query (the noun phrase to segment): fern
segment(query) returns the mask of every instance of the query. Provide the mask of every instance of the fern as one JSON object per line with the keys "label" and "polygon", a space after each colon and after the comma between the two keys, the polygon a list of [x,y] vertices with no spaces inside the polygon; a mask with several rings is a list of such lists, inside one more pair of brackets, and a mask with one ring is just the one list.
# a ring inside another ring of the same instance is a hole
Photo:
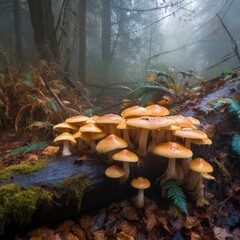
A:
{"label": "fern", "polygon": [[232,98],[225,98],[224,100],[228,103],[229,103],[228,107],[228,111],[231,113],[235,114],[240,121],[240,106],[238,102],[236,102],[238,101]]}
{"label": "fern", "polygon": [[240,161],[240,135],[236,133],[235,133],[231,141],[230,147],[232,151],[239,159]]}
{"label": "fern", "polygon": [[46,142],[40,142],[36,143],[28,143],[27,145],[18,147],[11,152],[8,156],[10,157],[20,154],[24,154],[38,149],[42,149],[48,146],[48,143]]}
{"label": "fern", "polygon": [[175,181],[173,179],[162,184],[161,186],[163,189],[167,194],[167,198],[171,200],[183,213],[188,214],[187,204],[186,199],[186,197],[183,191],[181,186]]}

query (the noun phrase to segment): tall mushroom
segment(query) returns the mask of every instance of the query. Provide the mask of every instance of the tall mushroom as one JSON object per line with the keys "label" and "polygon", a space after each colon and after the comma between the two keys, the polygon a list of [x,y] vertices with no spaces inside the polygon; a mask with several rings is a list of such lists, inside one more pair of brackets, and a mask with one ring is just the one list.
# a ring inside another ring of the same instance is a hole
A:
{"label": "tall mushroom", "polygon": [[139,155],[144,156],[147,154],[147,147],[149,130],[159,129],[159,128],[168,126],[169,125],[173,123],[173,121],[165,117],[149,117],[145,116],[147,117],[142,117],[134,118],[127,120],[127,124],[131,126],[136,127],[141,129],[141,132],[139,138],[138,150],[137,151]]}
{"label": "tall mushroom", "polygon": [[133,179],[131,182],[131,186],[134,188],[138,189],[138,193],[136,199],[135,204],[137,208],[143,208],[144,206],[144,190],[150,187],[150,182],[147,178],[141,177],[140,177]]}
{"label": "tall mushroom", "polygon": [[163,183],[169,180],[174,176],[175,170],[175,164],[176,158],[187,158],[192,157],[193,154],[191,150],[178,143],[174,142],[166,142],[168,143],[163,143],[158,145],[153,148],[153,153],[159,156],[162,156],[168,158],[168,163],[167,168],[165,172],[161,177],[161,183]]}

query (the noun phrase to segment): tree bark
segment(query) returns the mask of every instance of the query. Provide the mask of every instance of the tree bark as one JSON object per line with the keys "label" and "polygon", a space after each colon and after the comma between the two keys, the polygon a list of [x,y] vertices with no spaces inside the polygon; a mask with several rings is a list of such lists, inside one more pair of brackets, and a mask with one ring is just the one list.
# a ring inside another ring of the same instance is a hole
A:
{"label": "tree bark", "polygon": [[109,63],[111,62],[111,15],[110,0],[103,0],[102,3],[102,58],[104,62]]}
{"label": "tree bark", "polygon": [[37,0],[39,1],[32,0],[28,0],[29,9],[30,13],[33,30],[34,36],[37,52],[39,56],[40,59],[56,61],[59,61],[59,52],[58,45],[54,29],[54,21],[51,2],[50,0]]}
{"label": "tree bark", "polygon": [[13,5],[14,23],[15,37],[15,41],[16,57],[18,61],[22,60],[23,56],[22,40],[21,37],[21,20],[20,15],[19,4],[18,0],[13,0]]}
{"label": "tree bark", "polygon": [[82,83],[85,84],[86,80],[86,0],[79,0],[79,21],[79,76]]}

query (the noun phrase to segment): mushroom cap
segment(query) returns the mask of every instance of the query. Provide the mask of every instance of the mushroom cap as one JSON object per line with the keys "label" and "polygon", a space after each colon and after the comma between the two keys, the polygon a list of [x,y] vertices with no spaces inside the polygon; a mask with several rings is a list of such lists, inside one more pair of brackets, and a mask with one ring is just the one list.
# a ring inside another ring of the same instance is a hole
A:
{"label": "mushroom cap", "polygon": [[109,167],[105,170],[105,174],[107,177],[114,178],[119,178],[125,175],[125,173],[124,169],[123,169],[120,167],[116,165],[113,165]]}
{"label": "mushroom cap", "polygon": [[69,130],[72,131],[78,131],[78,128],[75,126],[66,122],[61,122],[63,123],[60,123],[54,126],[53,129],[54,130],[58,132],[64,132]]}
{"label": "mushroom cap", "polygon": [[89,117],[87,121],[86,119],[86,124],[91,123],[95,123],[97,118],[99,118],[99,116],[98,115],[94,115],[94,116]]}
{"label": "mushroom cap", "polygon": [[186,117],[185,117],[181,115],[175,115],[171,116],[166,116],[169,118],[175,121],[175,123],[174,124],[179,126],[182,127],[187,127],[191,125],[192,125],[192,124],[191,120]]}
{"label": "mushroom cap", "polygon": [[200,120],[196,119],[198,118],[192,117],[187,117],[192,123],[192,125],[200,125]]}
{"label": "mushroom cap", "polygon": [[79,124],[85,122],[90,118],[88,117],[83,115],[79,115],[77,116],[73,116],[66,119],[65,122],[73,124]]}
{"label": "mushroom cap", "polygon": [[120,115],[114,114],[107,114],[99,117],[95,120],[97,124],[118,124],[122,121],[122,117]]}
{"label": "mushroom cap", "polygon": [[137,162],[138,160],[138,156],[134,153],[126,149],[124,149],[116,153],[112,156],[112,160],[113,159],[117,161],[128,162]]}
{"label": "mushroom cap", "polygon": [[172,124],[171,125],[164,127],[160,128],[163,130],[167,130],[174,131],[182,129],[180,128],[182,127]]}
{"label": "mushroom cap", "polygon": [[117,149],[125,148],[128,147],[128,143],[123,139],[119,137],[114,134],[111,134],[104,138],[105,139],[100,140],[96,146],[96,148],[97,152],[104,153]]}
{"label": "mushroom cap", "polygon": [[137,189],[145,189],[149,188],[151,184],[150,185],[150,181],[146,178],[142,177],[140,177],[133,179],[131,182],[131,186]]}
{"label": "mushroom cap", "polygon": [[158,145],[153,148],[153,152],[154,154],[168,158],[188,158],[192,157],[193,154],[191,150],[178,143],[174,142],[166,142],[168,143],[163,143]]}
{"label": "mushroom cap", "polygon": [[146,109],[146,108],[139,106],[133,106],[131,107],[130,107],[122,111],[121,116],[124,117],[131,117],[142,116],[146,116],[151,115],[151,111]]}
{"label": "mushroom cap", "polygon": [[142,117],[134,118],[127,120],[127,124],[131,126],[136,127],[148,129],[157,129],[159,128],[168,126],[174,123],[174,121],[168,118],[164,117],[153,117],[146,116]]}
{"label": "mushroom cap", "polygon": [[189,164],[189,168],[193,171],[202,173],[207,172],[207,173],[212,172],[213,172],[213,167],[207,162],[202,158],[196,158],[192,160]]}
{"label": "mushroom cap", "polygon": [[90,142],[91,140],[90,135],[86,132],[82,133],[84,132],[79,131],[77,132],[74,134],[73,133],[73,137],[76,138],[74,139],[79,138],[86,142]]}
{"label": "mushroom cap", "polygon": [[169,114],[169,110],[166,108],[157,104],[152,104],[154,105],[147,106],[146,109],[150,111],[151,111],[151,116],[155,117],[160,116],[165,116]]}
{"label": "mushroom cap", "polygon": [[123,130],[128,129],[134,129],[134,127],[127,125],[126,119],[124,119],[115,127],[118,129],[125,129]]}
{"label": "mushroom cap", "polygon": [[54,139],[54,142],[59,142],[68,140],[69,141],[73,144],[76,144],[76,141],[72,134],[67,132],[65,132],[61,134]]}
{"label": "mushroom cap", "polygon": [[211,145],[212,143],[211,139],[207,138],[202,138],[204,139],[191,139],[191,143],[199,145]]}
{"label": "mushroom cap", "polygon": [[90,123],[85,125],[81,127],[80,127],[79,131],[84,132],[89,132],[100,133],[104,131],[100,128],[100,127],[93,123]]}
{"label": "mushroom cap", "polygon": [[215,180],[215,177],[210,174],[206,172],[205,171],[202,175],[203,178],[209,180]]}
{"label": "mushroom cap", "polygon": [[198,139],[202,139],[207,138],[207,134],[204,132],[200,130],[189,128],[182,128],[182,129],[174,131],[173,134],[173,135],[178,136],[183,138]]}
{"label": "mushroom cap", "polygon": [[106,133],[104,132],[100,132],[102,133],[91,133],[90,135],[90,139],[93,140],[98,140],[105,137],[106,135]]}

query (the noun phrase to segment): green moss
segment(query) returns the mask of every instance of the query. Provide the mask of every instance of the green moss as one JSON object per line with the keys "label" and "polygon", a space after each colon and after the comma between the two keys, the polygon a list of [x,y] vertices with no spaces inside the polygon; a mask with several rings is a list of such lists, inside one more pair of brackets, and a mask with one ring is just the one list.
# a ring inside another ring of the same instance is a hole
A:
{"label": "green moss", "polygon": [[35,211],[40,207],[44,207],[45,209],[51,205],[53,196],[51,192],[45,190],[40,187],[30,187],[26,189],[14,184],[9,184],[1,187],[0,190],[0,234],[4,233],[4,229],[9,223],[14,222],[18,223],[21,227],[24,224],[29,223]]}
{"label": "green moss", "polygon": [[38,160],[40,161],[35,161],[31,163],[23,164],[21,164],[10,166],[0,171],[0,180],[5,180],[11,177],[12,177],[17,174],[30,174],[43,168],[47,165],[48,161],[49,160]]}
{"label": "green moss", "polygon": [[90,185],[91,184],[90,181],[87,176],[81,173],[77,175],[69,178],[68,178],[59,184],[58,188],[67,194],[69,198],[73,198],[75,200],[76,204],[76,211],[79,212],[81,207],[81,201],[85,191]]}

